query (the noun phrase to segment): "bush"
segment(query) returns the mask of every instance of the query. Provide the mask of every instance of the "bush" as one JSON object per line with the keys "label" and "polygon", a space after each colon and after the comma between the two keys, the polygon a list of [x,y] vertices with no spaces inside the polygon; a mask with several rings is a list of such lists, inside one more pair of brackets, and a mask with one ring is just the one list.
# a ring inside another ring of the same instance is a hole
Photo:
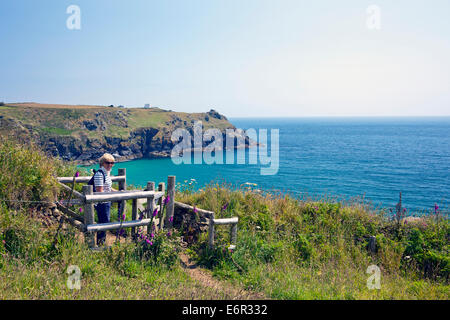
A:
{"label": "bush", "polygon": [[5,203],[10,208],[28,207],[31,203],[30,201],[53,201],[58,191],[57,182],[54,174],[61,165],[57,165],[55,161],[50,160],[44,153],[40,151],[32,144],[25,146],[18,142],[6,137],[0,136],[0,198],[11,200]]}
{"label": "bush", "polygon": [[[448,255],[448,251],[450,247],[445,241],[445,236],[438,232],[434,232],[429,229],[420,230],[419,228],[413,228],[407,239],[407,245],[404,253],[404,257],[407,257],[416,263],[416,264],[422,271],[424,276],[430,278],[441,278],[448,281],[450,273],[450,258]],[[444,239],[440,239],[443,235]]]}
{"label": "bush", "polygon": [[293,243],[293,245],[302,260],[307,261],[313,256],[314,249],[311,244],[308,240],[303,234],[299,234],[296,239]]}
{"label": "bush", "polygon": [[153,238],[149,237],[147,240],[145,237],[138,242],[136,246],[135,255],[136,259],[149,262],[155,264],[161,264],[165,265],[170,268],[175,265],[178,260],[178,255],[179,245],[176,240],[176,237],[172,235],[166,234],[165,231],[160,231],[155,233]]}
{"label": "bush", "polygon": [[40,262],[51,255],[51,238],[48,233],[43,230],[40,224],[36,223],[33,218],[30,218],[24,210],[16,212],[11,212],[4,207],[0,207],[0,239],[3,245],[4,251],[11,257],[21,259],[27,264],[31,264],[36,262]]}

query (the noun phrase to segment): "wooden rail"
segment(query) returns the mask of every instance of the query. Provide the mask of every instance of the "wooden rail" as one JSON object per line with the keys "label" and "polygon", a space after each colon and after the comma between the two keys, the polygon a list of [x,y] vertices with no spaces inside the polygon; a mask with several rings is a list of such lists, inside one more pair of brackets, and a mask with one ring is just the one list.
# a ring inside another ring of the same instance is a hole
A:
{"label": "wooden rail", "polygon": [[[227,218],[219,219],[214,219],[215,213],[211,211],[195,207],[196,211],[204,215],[209,219],[208,238],[208,244],[211,249],[214,245],[215,229],[215,225],[231,225],[230,235],[230,239],[231,245],[227,248],[230,250],[234,250],[236,247],[237,235],[237,231],[238,217]],[[189,210],[194,210],[194,207],[190,205],[176,201],[173,204],[177,207]]]}
{"label": "wooden rail", "polygon": [[151,221],[150,217],[145,219],[130,221],[125,221],[121,223],[119,222],[114,222],[99,224],[93,224],[86,226],[86,230],[87,232],[100,231],[113,230],[121,228],[128,228],[132,227],[147,226]]}
{"label": "wooden rail", "polygon": [[[75,180],[76,183],[87,183],[90,181],[91,177],[92,176],[79,176],[81,177],[76,177]],[[126,175],[119,175],[117,176],[111,176],[112,183],[113,182],[121,182],[126,181]],[[73,177],[57,177],[58,182],[63,183],[72,183],[73,179]],[[121,170],[126,170],[124,169],[118,169]]]}
{"label": "wooden rail", "polygon": [[215,219],[213,214],[211,219],[209,220],[208,243],[211,249],[214,245],[215,229],[215,225],[231,225],[230,232],[230,239],[231,245],[227,248],[230,250],[234,250],[236,247],[237,235],[237,231],[238,217],[227,218],[221,219]]}
{"label": "wooden rail", "polygon": [[98,192],[91,194],[85,194],[85,202],[88,203],[100,202],[111,201],[121,201],[126,200],[139,199],[144,198],[151,199],[150,201],[156,200],[160,198],[164,195],[162,192],[152,191],[124,191],[120,192]]}

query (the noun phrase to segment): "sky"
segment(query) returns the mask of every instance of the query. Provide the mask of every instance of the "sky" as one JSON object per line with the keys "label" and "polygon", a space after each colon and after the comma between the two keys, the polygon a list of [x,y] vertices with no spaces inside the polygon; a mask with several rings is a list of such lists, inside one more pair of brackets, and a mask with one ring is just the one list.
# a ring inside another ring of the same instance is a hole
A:
{"label": "sky", "polygon": [[[204,112],[214,109],[230,117],[374,116],[450,116],[450,0],[371,0],[317,0],[313,1],[293,0],[63,0],[1,0],[0,5],[0,101],[103,105],[123,105],[127,107],[141,107],[145,104],[181,112]],[[72,11],[67,14],[67,8],[75,4],[80,10],[80,29],[67,28],[67,23],[76,21]]]}

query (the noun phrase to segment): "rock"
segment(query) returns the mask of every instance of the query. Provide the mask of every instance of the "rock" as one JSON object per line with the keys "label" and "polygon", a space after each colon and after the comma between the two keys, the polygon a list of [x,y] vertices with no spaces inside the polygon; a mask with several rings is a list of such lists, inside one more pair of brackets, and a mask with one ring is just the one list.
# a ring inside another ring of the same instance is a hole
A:
{"label": "rock", "polygon": [[419,217],[414,217],[410,216],[412,217],[406,217],[401,219],[401,222],[404,224],[415,224],[422,223],[424,221],[423,218]]}
{"label": "rock", "polygon": [[86,120],[84,122],[83,120],[83,125],[90,131],[98,130],[97,129],[98,127],[96,121]]}
{"label": "rock", "polygon": [[213,109],[211,109],[208,113],[207,111],[207,115],[212,116],[210,117],[222,120],[227,120],[227,118],[225,116],[221,115],[216,111]]}
{"label": "rock", "polygon": [[170,157],[170,153],[162,151],[151,151],[153,152],[149,152],[148,157],[151,158],[166,158]]}

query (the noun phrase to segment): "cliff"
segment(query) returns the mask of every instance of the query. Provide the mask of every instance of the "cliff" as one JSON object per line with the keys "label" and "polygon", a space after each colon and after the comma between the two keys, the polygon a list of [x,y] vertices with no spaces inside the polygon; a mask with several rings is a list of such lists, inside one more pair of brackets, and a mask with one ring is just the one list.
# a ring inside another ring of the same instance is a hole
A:
{"label": "cliff", "polygon": [[[204,113],[186,113],[169,111],[158,108],[123,108],[100,106],[63,105],[28,103],[16,103],[0,106],[0,134],[17,136],[26,141],[30,139],[36,142],[49,155],[80,164],[90,164],[96,162],[101,155],[106,152],[113,154],[118,161],[123,161],[141,158],[154,158],[169,157],[175,143],[171,141],[171,133],[178,128],[184,128],[192,133],[195,121],[202,121],[203,129],[216,128],[222,132],[225,144],[225,129],[236,129],[225,117],[214,110]],[[246,139],[246,147],[250,142]]]}

